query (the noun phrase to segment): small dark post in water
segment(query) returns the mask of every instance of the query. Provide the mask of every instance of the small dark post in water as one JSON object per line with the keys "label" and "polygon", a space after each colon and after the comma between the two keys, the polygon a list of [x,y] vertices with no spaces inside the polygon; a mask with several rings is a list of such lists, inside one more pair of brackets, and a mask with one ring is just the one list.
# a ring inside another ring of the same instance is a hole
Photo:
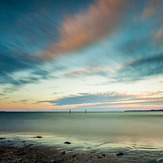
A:
{"label": "small dark post in water", "polygon": [[86,115],[87,111],[85,108],[85,113]]}
{"label": "small dark post in water", "polygon": [[71,113],[71,108],[69,111],[70,115]]}

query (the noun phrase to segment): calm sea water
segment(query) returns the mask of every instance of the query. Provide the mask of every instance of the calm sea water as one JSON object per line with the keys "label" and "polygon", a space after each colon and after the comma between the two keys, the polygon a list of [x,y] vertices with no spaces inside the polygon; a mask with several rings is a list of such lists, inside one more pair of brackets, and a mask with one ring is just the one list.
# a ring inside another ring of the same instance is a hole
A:
{"label": "calm sea water", "polygon": [[109,148],[124,147],[132,149],[154,149],[163,150],[163,112],[136,112],[130,113],[126,112],[116,113],[73,113],[72,114],[66,113],[39,113],[34,112],[30,113],[16,112],[0,112],[0,135],[19,135],[23,136],[40,135],[47,138],[40,140],[47,144],[56,143],[60,143],[66,140],[70,141],[79,146],[84,147],[90,148],[93,146],[97,148]]}

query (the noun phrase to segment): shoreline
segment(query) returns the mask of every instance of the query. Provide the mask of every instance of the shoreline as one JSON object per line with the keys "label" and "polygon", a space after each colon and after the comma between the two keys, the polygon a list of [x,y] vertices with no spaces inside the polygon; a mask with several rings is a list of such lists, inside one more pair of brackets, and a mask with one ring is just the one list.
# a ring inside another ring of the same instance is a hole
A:
{"label": "shoreline", "polygon": [[44,162],[51,163],[66,163],[70,162],[72,163],[79,162],[77,163],[90,162],[114,162],[112,163],[117,162],[117,157],[113,154],[96,153],[92,152],[79,152],[63,150],[64,151],[59,150],[54,147],[40,146],[26,146],[22,147],[4,146],[0,145],[0,162],[5,162],[30,163]]}
{"label": "shoreline", "polygon": [[[33,163],[44,163],[70,163],[88,163],[120,163],[137,162],[142,163],[146,162],[147,163],[156,163],[163,162],[163,151],[152,151],[154,150],[146,151],[139,150],[131,151],[122,151],[122,149],[117,150],[117,152],[97,150],[93,150],[81,151],[77,150],[74,148],[68,148],[71,143],[67,143],[63,142],[63,144],[65,143],[67,146],[60,148],[59,148],[55,146],[50,146],[36,142],[35,144],[31,142],[28,142],[28,140],[19,140],[22,142],[18,145],[12,140],[5,138],[0,137],[0,163]],[[41,137],[36,137],[36,139],[41,139]]]}
{"label": "shoreline", "polygon": [[[11,145],[12,140],[8,139],[4,137],[2,138],[1,136],[0,141],[0,163],[3,162],[22,163],[35,163],[40,162],[40,163],[44,162],[51,163],[67,163],[69,162],[74,163],[79,162],[77,163],[96,162],[117,162],[118,158],[121,154],[121,152],[119,156],[116,153],[103,152],[97,151],[99,150],[82,151],[76,150],[72,148],[69,148],[69,144],[71,144],[71,142],[63,142],[63,144],[67,144],[67,148],[60,148],[53,146],[44,145],[40,143],[32,143],[27,141],[29,140],[21,140],[21,143],[17,144],[13,142]],[[41,139],[43,137],[39,136],[34,137],[37,139]],[[122,156],[120,159],[122,158],[123,160]]]}

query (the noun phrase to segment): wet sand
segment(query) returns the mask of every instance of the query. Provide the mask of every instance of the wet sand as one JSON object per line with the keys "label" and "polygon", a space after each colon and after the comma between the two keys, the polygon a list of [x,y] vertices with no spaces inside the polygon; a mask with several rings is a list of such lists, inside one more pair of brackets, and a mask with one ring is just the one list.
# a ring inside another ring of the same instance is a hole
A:
{"label": "wet sand", "polygon": [[[4,138],[5,142],[1,141],[0,146],[0,163],[127,163],[134,162],[145,163],[143,162],[152,163],[156,163],[163,162],[163,151],[140,151],[124,152],[120,151],[115,153],[113,152],[108,151],[104,151],[106,152],[90,150],[92,151],[77,151],[74,149],[59,149],[53,146],[38,145],[38,146],[32,144],[28,144],[24,143],[24,145],[20,146],[16,146],[12,145],[6,144],[6,139],[5,140]],[[7,140],[7,141],[11,141],[12,140]],[[25,140],[22,142],[26,142]],[[67,146],[69,145],[68,143]]]}
{"label": "wet sand", "polygon": [[72,163],[79,162],[77,163],[91,162],[89,163],[98,162],[119,162],[114,154],[110,154],[92,153],[85,152],[77,153],[73,151],[71,152],[61,151],[57,150],[53,147],[54,148],[40,146],[38,147],[29,147],[31,146],[23,147],[7,147],[1,146],[0,149],[0,162],[4,162],[19,163],[34,163],[38,162],[42,163],[46,162],[51,163]]}

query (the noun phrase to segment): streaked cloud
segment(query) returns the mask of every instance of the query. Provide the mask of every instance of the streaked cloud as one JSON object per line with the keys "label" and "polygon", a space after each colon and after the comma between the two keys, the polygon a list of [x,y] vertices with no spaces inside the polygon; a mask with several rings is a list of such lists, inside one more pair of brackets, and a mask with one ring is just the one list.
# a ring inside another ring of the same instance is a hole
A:
{"label": "streaked cloud", "polygon": [[107,71],[107,70],[104,69],[100,66],[90,66],[86,67],[82,69],[75,71],[71,71],[64,74],[64,75],[68,77],[78,76],[81,75],[79,76],[86,75],[103,75],[108,72]]}
{"label": "streaked cloud", "polygon": [[161,0],[149,0],[144,2],[146,2],[146,5],[143,11],[142,15],[143,19],[148,18],[156,14],[157,14],[159,8],[160,11],[158,12],[163,12],[160,10],[163,4],[163,1]]}
{"label": "streaked cloud", "polygon": [[37,54],[47,59],[55,56],[59,54],[68,53],[78,50],[99,39],[114,31],[117,26],[118,28],[117,23],[119,19],[122,15],[122,12],[124,8],[126,0],[122,2],[123,1],[115,0],[103,0],[101,1],[97,0],[92,4],[90,5],[86,11],[81,11],[75,15],[71,15],[65,16],[65,18],[59,30],[59,38],[57,42],[53,44],[50,45],[49,48],[43,51],[38,52]]}
{"label": "streaked cloud", "polygon": [[157,32],[155,36],[155,40],[157,45],[160,44],[162,45],[163,41],[163,23],[162,26]]}
{"label": "streaked cloud", "polygon": [[121,95],[115,92],[110,92],[110,93],[94,94],[82,93],[78,95],[68,97],[60,98],[62,99],[52,100],[38,101],[38,103],[45,103],[43,102],[51,103],[57,105],[67,105],[82,104],[93,103],[97,103],[101,102],[100,103],[118,100],[125,98],[129,98],[128,97],[127,95]]}
{"label": "streaked cloud", "polygon": [[40,59],[37,57],[29,57],[28,55],[24,54],[6,54],[8,55],[1,53],[0,56],[0,84],[7,85],[5,84],[10,84],[14,86],[20,86],[25,85],[31,83],[36,83],[40,80],[43,79],[47,79],[51,77],[50,72],[46,70],[45,70],[39,65],[44,65],[44,62]]}
{"label": "streaked cloud", "polygon": [[132,62],[127,64],[119,70],[118,71],[116,75],[118,81],[132,81],[144,79],[147,77],[154,75],[159,75],[163,74],[163,68],[162,70],[163,64],[163,54],[159,54],[161,55],[154,55],[154,56],[141,59],[138,59]]}
{"label": "streaked cloud", "polygon": [[154,12],[154,8],[150,7],[149,8],[145,8],[143,12],[143,19],[146,18],[147,18],[152,15],[155,11]]}

